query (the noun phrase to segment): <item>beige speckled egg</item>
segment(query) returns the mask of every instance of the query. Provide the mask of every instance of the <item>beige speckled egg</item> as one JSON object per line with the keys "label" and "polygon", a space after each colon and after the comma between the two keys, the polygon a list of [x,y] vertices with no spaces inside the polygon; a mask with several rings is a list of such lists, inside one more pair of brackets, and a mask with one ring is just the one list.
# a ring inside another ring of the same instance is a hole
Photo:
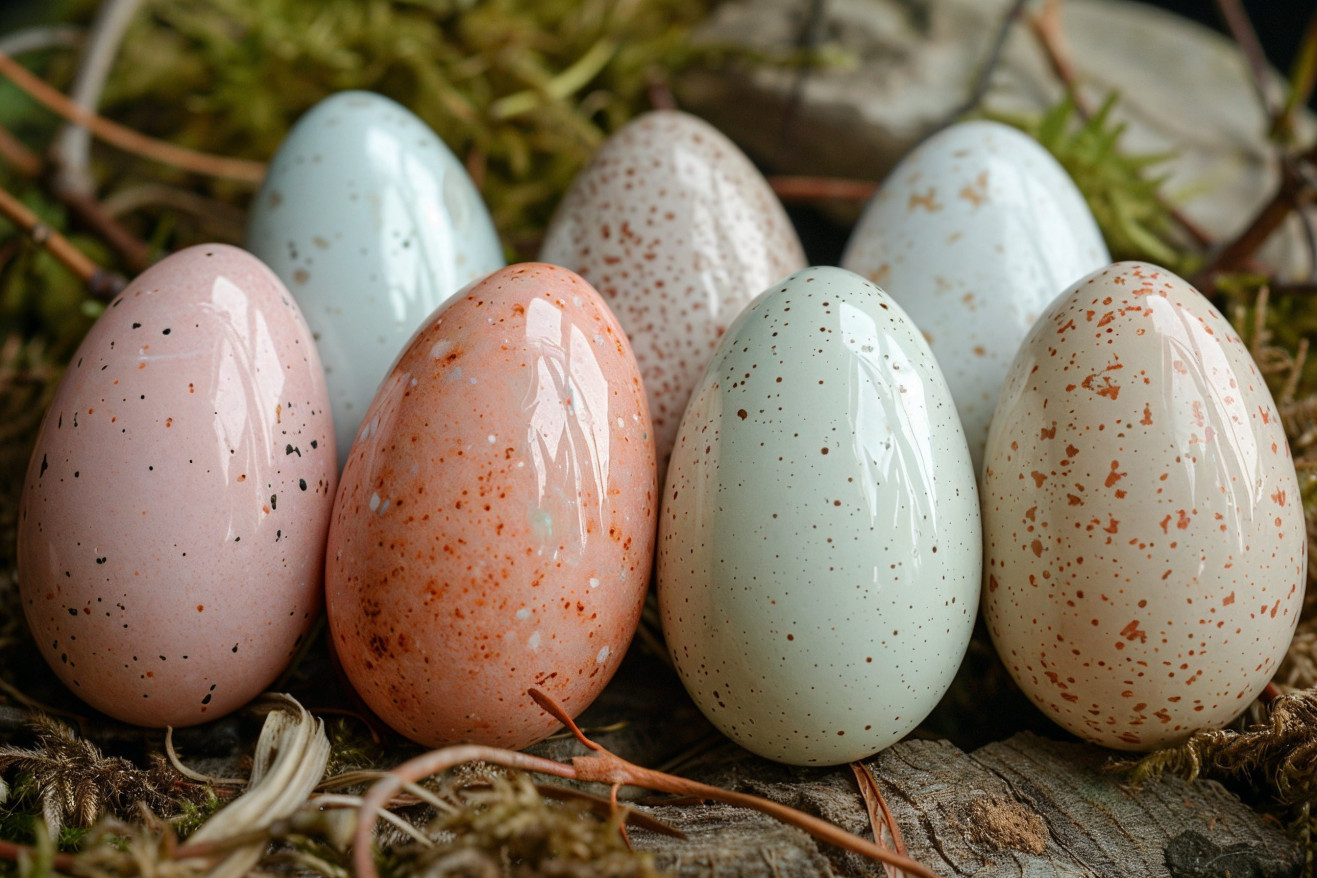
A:
{"label": "beige speckled egg", "polygon": [[651,428],[641,378],[623,332],[597,293],[575,273],[549,264],[508,266],[469,286],[423,324],[377,392],[349,454],[335,506],[327,555],[327,604],[331,634],[346,675],[366,703],[397,731],[428,746],[467,742],[522,748],[548,735],[560,724],[531,701],[526,690],[537,686],[574,715],[589,705],[617,669],[638,622],[652,561],[657,495]]}
{"label": "beige speckled egg", "polygon": [[141,275],[111,303],[76,352],[40,428],[21,501],[17,549],[23,610],[43,656],[66,684],[90,705],[123,721],[152,726],[182,726],[215,719],[245,704],[273,681],[292,658],[320,607],[323,554],[337,470],[333,427],[325,381],[310,332],[280,280],[258,260],[238,248],[215,244],[180,250]]}
{"label": "beige speckled egg", "polygon": [[1201,729],[1220,727],[1244,710],[1270,679],[1291,639],[1302,600],[1306,569],[1305,529],[1295,471],[1274,403],[1244,344],[1225,319],[1190,285],[1166,270],[1142,263],[1119,263],[1080,280],[1050,306],[1030,332],[1008,373],[988,440],[982,489],[986,556],[983,614],[1000,656],[1022,689],[1049,717],[1077,735],[1106,746],[1137,751],[1174,743]]}
{"label": "beige speckled egg", "polygon": [[645,383],[655,431],[661,483],[684,410],[723,332],[740,311],[767,286],[806,266],[802,247],[781,205],[761,174],[730,140],[702,120],[678,111],[654,111],[638,118],[609,138],[569,190],[547,231],[539,258],[577,271],[603,295],[629,337]]}

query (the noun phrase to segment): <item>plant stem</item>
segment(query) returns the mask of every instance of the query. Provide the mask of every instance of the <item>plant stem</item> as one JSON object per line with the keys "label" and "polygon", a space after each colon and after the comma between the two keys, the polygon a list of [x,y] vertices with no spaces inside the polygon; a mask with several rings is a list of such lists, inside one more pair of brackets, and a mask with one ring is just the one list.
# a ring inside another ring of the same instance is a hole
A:
{"label": "plant stem", "polygon": [[[86,111],[93,112],[97,110],[106,81],[127,29],[140,5],[142,0],[102,0],[87,40],[69,96],[74,104]],[[52,187],[58,194],[67,191],[84,196],[94,195],[95,187],[90,166],[91,131],[82,124],[74,123],[64,127],[57,136],[50,153],[54,171]]]}
{"label": "plant stem", "polygon": [[[93,196],[65,190],[52,193],[74,214],[76,219],[95,233],[119,253],[130,271],[140,273],[153,262],[150,248],[123,225]],[[45,165],[40,158],[4,128],[0,126],[0,155],[22,174],[30,178],[38,178],[45,172]]]}
{"label": "plant stem", "polygon": [[124,279],[103,269],[75,247],[65,237],[45,223],[7,190],[0,188],[0,214],[14,223],[36,244],[43,247],[87,285],[91,292],[98,298],[110,299],[127,284]]}
{"label": "plant stem", "polygon": [[[1291,212],[1313,198],[1314,192],[1291,163],[1285,160],[1282,164],[1281,179],[1273,196],[1245,229],[1232,241],[1225,245],[1196,278],[1196,285],[1203,289],[1213,286],[1212,277],[1217,272],[1234,270],[1244,265],[1247,261],[1281,225]],[[1292,161],[1308,163],[1317,162],[1317,145]]]}
{"label": "plant stem", "polygon": [[919,878],[937,878],[937,874],[921,864],[844,830],[831,823],[782,804],[748,794],[730,791],[640,767],[620,758],[585,737],[566,713],[543,693],[533,689],[528,692],[540,706],[565,724],[594,755],[574,757],[569,765],[515,751],[479,745],[459,745],[428,752],[393,769],[364,795],[353,842],[353,861],[357,878],[378,878],[371,843],[376,817],[382,806],[404,785],[468,762],[481,762],[581,781],[603,783],[612,786],[631,785],[753,809],[807,832],[818,839],[894,867]]}
{"label": "plant stem", "polygon": [[83,40],[83,32],[79,28],[68,26],[39,26],[7,34],[0,42],[0,51],[11,56],[50,49],[72,47],[77,45]]}
{"label": "plant stem", "polygon": [[776,175],[768,178],[771,187],[782,201],[811,201],[825,199],[839,199],[857,201],[866,201],[878,189],[878,184],[870,181],[836,178]]}
{"label": "plant stem", "polygon": [[[1055,0],[1045,0],[1041,11],[1028,17],[1029,24],[1054,74],[1062,84],[1081,119],[1088,120],[1092,115],[1092,110],[1078,88],[1077,80],[1062,30],[1060,16],[1060,4]],[[1212,238],[1178,208],[1167,201],[1159,190],[1156,196],[1158,201],[1169,213],[1172,219],[1202,248],[1212,244]]]}
{"label": "plant stem", "polygon": [[1215,0],[1216,6],[1232,37],[1245,57],[1250,70],[1252,83],[1259,103],[1268,117],[1274,121],[1276,114],[1268,94],[1269,78],[1268,63],[1262,46],[1247,12],[1240,0]]}
{"label": "plant stem", "polygon": [[127,152],[162,163],[200,174],[226,178],[255,185],[264,178],[265,166],[261,163],[206,154],[152,138],[81,108],[66,96],[31,73],[8,55],[0,53],[0,72],[31,97],[65,119],[87,126],[95,136]]}
{"label": "plant stem", "polygon": [[1008,36],[1020,18],[1027,0],[1013,0],[1012,4],[1003,17],[987,58],[976,76],[972,91],[961,106],[950,115],[953,120],[971,112],[982,102],[990,87],[992,75],[1000,62]]}

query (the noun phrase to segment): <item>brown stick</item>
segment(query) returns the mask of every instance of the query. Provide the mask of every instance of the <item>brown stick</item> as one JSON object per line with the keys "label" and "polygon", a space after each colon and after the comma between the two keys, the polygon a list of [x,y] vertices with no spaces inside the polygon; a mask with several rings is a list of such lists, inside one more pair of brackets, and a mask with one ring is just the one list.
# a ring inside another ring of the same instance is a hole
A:
{"label": "brown stick", "polygon": [[544,709],[562,722],[595,754],[573,758],[569,765],[519,752],[478,745],[461,745],[428,752],[395,768],[369,790],[363,799],[353,841],[353,863],[357,878],[378,878],[372,855],[371,840],[378,811],[403,785],[466,763],[477,761],[581,781],[618,785],[635,785],[665,792],[749,808],[811,833],[815,838],[900,869],[919,878],[939,878],[926,866],[846,831],[829,822],[781,804],[752,795],[725,790],[631,764],[586,738],[568,715],[543,693],[531,688],[528,694]]}
{"label": "brown stick", "polygon": [[[150,248],[107,211],[102,204],[93,197],[64,188],[53,193],[70,211],[77,221],[88,227],[120,254],[128,268],[135,274],[145,270],[152,262]],[[41,177],[45,170],[45,163],[25,145],[4,128],[0,126],[0,155],[22,175],[31,178]]]}
{"label": "brown stick", "polygon": [[[1055,0],[1046,0],[1040,12],[1028,16],[1028,22],[1053,72],[1061,83],[1080,117],[1086,120],[1092,117],[1092,109],[1079,91],[1077,80],[1062,30],[1060,16],[1060,4]],[[1156,196],[1158,201],[1169,213],[1172,219],[1202,248],[1212,244],[1212,238],[1178,208],[1168,202],[1158,190]]]}
{"label": "brown stick", "polygon": [[104,270],[74,246],[65,237],[45,223],[21,202],[5,189],[0,188],[0,214],[15,223],[37,244],[43,247],[87,285],[93,294],[100,298],[110,298],[125,286],[124,279]]}
{"label": "brown stick", "polygon": [[1268,64],[1264,50],[1247,12],[1240,0],[1216,0],[1216,5],[1231,35],[1245,57],[1249,67],[1252,81],[1259,103],[1268,117],[1275,121],[1276,112],[1267,93],[1269,78]]}
{"label": "brown stick", "polygon": [[837,178],[775,175],[768,178],[771,187],[782,201],[811,201],[825,199],[838,199],[858,201],[866,201],[878,189],[878,184],[871,181]]}
{"label": "brown stick", "polygon": [[31,97],[65,119],[87,127],[95,136],[127,152],[165,164],[201,174],[231,179],[258,185],[264,177],[265,165],[258,162],[210,155],[152,138],[100,116],[79,106],[66,96],[37,77],[8,55],[0,53],[0,72]]}
{"label": "brown stick", "polygon": [[[1280,226],[1294,209],[1313,197],[1314,193],[1287,161],[1282,163],[1281,179],[1273,196],[1245,229],[1236,238],[1221,249],[1216,256],[1199,274],[1195,280],[1200,289],[1211,286],[1212,277],[1216,272],[1233,270],[1245,264],[1248,260]],[[1298,162],[1317,162],[1317,146],[1313,146],[1308,152],[1294,160]]]}

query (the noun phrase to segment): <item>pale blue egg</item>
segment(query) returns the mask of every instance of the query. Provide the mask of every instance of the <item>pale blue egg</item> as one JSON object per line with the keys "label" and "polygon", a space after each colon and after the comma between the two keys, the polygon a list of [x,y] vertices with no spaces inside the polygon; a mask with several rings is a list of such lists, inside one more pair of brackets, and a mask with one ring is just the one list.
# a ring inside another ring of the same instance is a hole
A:
{"label": "pale blue egg", "polygon": [[327,376],[341,466],[378,384],[409,337],[427,316],[459,289],[506,264],[489,212],[462,164],[426,124],[397,102],[372,93],[349,90],[324,99],[299,120],[273,158],[264,184],[251,208],[246,246],[280,276],[298,301],[317,342]]}

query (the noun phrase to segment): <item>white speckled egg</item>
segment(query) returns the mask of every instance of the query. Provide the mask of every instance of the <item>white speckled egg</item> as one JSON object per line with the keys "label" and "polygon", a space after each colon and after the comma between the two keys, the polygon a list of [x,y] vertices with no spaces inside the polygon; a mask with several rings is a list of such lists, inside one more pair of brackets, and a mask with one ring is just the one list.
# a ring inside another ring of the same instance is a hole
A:
{"label": "white speckled egg", "polygon": [[924,332],[951,388],[977,471],[981,471],[983,447],[1005,373],[1027,331],[1047,304],[1074,281],[1111,261],[1085,200],[1063,168],[1041,145],[1020,131],[997,122],[978,120],[954,124],[927,140],[896,167],[867,206],[844,251],[842,266],[865,276],[888,291]]}
{"label": "white speckled egg", "polygon": [[327,544],[326,592],[330,632],[345,674],[366,703],[397,731],[430,747],[467,742],[523,748],[553,733],[561,724],[530,700],[527,689],[538,687],[574,716],[590,704],[617,670],[638,623],[652,567],[657,497],[652,434],[639,372],[621,329],[596,292],[576,274],[557,266],[530,263],[506,267],[473,284],[424,323],[379,389],[345,466]]}
{"label": "white speckled egg", "polygon": [[1003,661],[1026,694],[1054,721],[1090,741],[1121,749],[1148,749],[1178,742],[1197,730],[1220,727],[1244,710],[1267,683],[1290,642],[1302,601],[1306,571],[1305,525],[1293,463],[1274,403],[1244,344],[1224,318],[1192,286],[1164,269],[1133,262],[1116,264],[1080,280],[1051,305],[1033,328],[1008,373],[987,445],[983,485],[986,567],[984,618]]}
{"label": "white speckled egg", "polygon": [[485,205],[462,164],[424,122],[392,100],[369,92],[347,91],[323,99],[297,122],[272,160],[263,187],[251,206],[246,246],[277,273],[297,299],[314,334],[323,361],[332,402],[341,466],[366,408],[398,352],[421,322],[451,295],[470,282],[504,265],[500,243]]}
{"label": "white speckled egg", "polygon": [[22,605],[41,654],[65,683],[90,705],[120,720],[150,726],[183,726],[215,719],[245,704],[273,681],[293,656],[321,605],[323,556],[337,470],[334,437],[324,378],[313,341],[297,307],[276,275],[245,251],[218,243],[181,250],[144,272],[111,303],[77,350],[42,423],[25,480],[19,515],[18,562]]}
{"label": "white speckled egg", "polygon": [[743,307],[769,285],[806,265],[802,247],[781,205],[761,174],[730,140],[702,120],[678,111],[653,111],[638,118],[611,136],[570,188],[548,228],[539,259],[577,271],[601,292],[627,333],[641,369],[655,430],[661,482],[682,413],[722,333]]}
{"label": "white speckled egg", "polygon": [[697,705],[718,728],[747,749],[772,759],[795,764],[837,764],[867,757],[902,737],[926,717],[949,686],[967,647],[977,611],[982,557],[976,485],[967,447],[945,382],[919,330],[883,291],[853,273],[835,268],[810,268],[786,279],[759,297],[728,330],[684,414],[665,485],[658,548],[658,595],[665,637],[678,672]]}

